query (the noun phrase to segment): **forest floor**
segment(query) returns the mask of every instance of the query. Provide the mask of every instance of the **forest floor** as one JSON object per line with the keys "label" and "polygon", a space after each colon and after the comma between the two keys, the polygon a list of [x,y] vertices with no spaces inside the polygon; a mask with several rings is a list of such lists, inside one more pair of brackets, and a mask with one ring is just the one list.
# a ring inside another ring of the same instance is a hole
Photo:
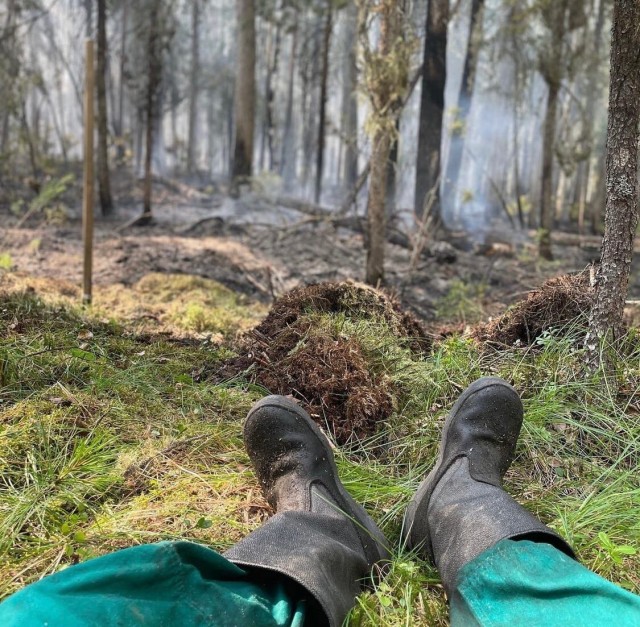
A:
{"label": "forest floor", "polygon": [[[361,237],[323,223],[301,223],[305,216],[261,201],[231,200],[216,194],[168,192],[157,208],[157,223],[151,227],[116,229],[135,214],[133,200],[113,221],[97,223],[94,306],[88,311],[79,307],[81,250],[78,223],[5,230],[0,248],[5,267],[0,278],[0,599],[46,574],[118,548],[156,540],[186,538],[223,550],[261,524],[272,512],[262,496],[242,446],[242,420],[252,403],[270,391],[297,395],[333,440],[340,473],[348,490],[381,525],[394,549],[390,573],[371,590],[360,597],[350,625],[446,625],[447,609],[436,570],[399,545],[402,514],[414,490],[435,459],[442,420],[463,388],[481,375],[499,375],[512,382],[524,398],[525,422],[516,457],[505,486],[527,507],[568,539],[586,565],[629,589],[640,593],[640,488],[636,474],[640,459],[640,339],[632,328],[620,372],[585,374],[583,348],[584,315],[551,323],[512,345],[484,341],[500,324],[463,330],[465,326],[496,314],[548,276],[584,268],[593,252],[572,245],[554,264],[539,264],[528,245],[495,255],[459,251],[457,264],[426,259],[411,273],[406,249],[390,245],[389,280],[400,304],[375,291],[350,284],[287,292],[304,282],[361,277],[364,260]],[[546,306],[555,299],[550,290],[529,301]],[[579,284],[566,302],[581,302]],[[563,282],[554,288],[567,295]],[[509,324],[520,310],[512,309]]]}
{"label": "forest floor", "polygon": [[[141,187],[133,178],[116,178],[116,215],[109,220],[96,220],[94,279],[98,296],[103,288],[115,285],[132,286],[149,272],[182,273],[212,279],[263,304],[297,285],[328,280],[364,279],[365,255],[362,235],[281,205],[267,195],[250,194],[236,200],[205,187],[201,189],[173,181],[154,184],[154,223],[146,227],[125,226],[140,213]],[[469,323],[494,315],[551,276],[579,271],[598,258],[598,238],[585,238],[579,246],[577,235],[560,236],[555,246],[556,261],[540,262],[530,233],[503,231],[490,234],[487,245],[468,245],[466,250],[453,250],[457,260],[453,264],[447,254],[422,258],[412,265],[410,250],[391,243],[387,244],[387,286],[404,305],[426,321]],[[26,224],[30,228],[11,228],[18,221],[0,213],[4,233],[0,234],[0,254],[7,256],[4,265],[30,276],[55,277],[80,285],[82,274],[82,251],[81,230],[77,209],[61,224],[48,224],[39,216]],[[640,298],[640,256],[636,257],[629,298]]]}

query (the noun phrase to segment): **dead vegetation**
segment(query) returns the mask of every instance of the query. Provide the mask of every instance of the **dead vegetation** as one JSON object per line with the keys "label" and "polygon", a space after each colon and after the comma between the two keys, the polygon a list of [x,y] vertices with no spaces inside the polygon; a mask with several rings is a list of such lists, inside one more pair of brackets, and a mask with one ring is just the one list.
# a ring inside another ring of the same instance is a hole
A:
{"label": "dead vegetation", "polygon": [[540,287],[529,292],[526,297],[509,308],[504,314],[493,320],[477,325],[472,332],[472,337],[480,342],[508,346],[519,345],[530,345],[546,331],[563,327],[582,320],[586,326],[586,315],[591,307],[593,292],[590,282],[589,268],[580,273],[564,275],[547,280]]}
{"label": "dead vegetation", "polygon": [[251,379],[275,393],[290,395],[300,401],[320,425],[329,427],[339,444],[352,443],[375,433],[393,411],[391,385],[383,373],[371,367],[364,348],[355,336],[339,333],[334,326],[321,324],[321,316],[342,316],[346,319],[368,320],[417,354],[425,354],[432,343],[419,321],[411,314],[402,310],[397,301],[382,292],[360,284],[344,282],[340,283],[323,283],[295,289],[276,300],[270,312],[263,322],[245,336],[238,348],[239,356],[227,362],[217,376],[228,377],[246,373]]}

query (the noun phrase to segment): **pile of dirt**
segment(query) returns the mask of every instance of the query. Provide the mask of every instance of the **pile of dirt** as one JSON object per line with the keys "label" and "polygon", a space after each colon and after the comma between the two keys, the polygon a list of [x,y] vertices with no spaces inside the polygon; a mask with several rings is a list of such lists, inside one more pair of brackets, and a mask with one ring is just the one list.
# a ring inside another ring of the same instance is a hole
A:
{"label": "pile of dirt", "polygon": [[480,342],[511,346],[515,344],[531,345],[546,331],[552,328],[561,328],[582,319],[586,324],[587,316],[593,301],[593,289],[590,282],[590,271],[587,269],[580,273],[563,275],[546,281],[540,287],[529,292],[526,298],[512,306],[501,316],[489,322],[476,325],[471,336]]}
{"label": "pile of dirt", "polygon": [[294,396],[321,426],[329,426],[339,444],[350,444],[373,434],[394,409],[390,384],[382,374],[374,374],[358,341],[346,335],[318,332],[313,314],[342,314],[353,319],[372,319],[386,323],[395,338],[416,353],[423,354],[429,349],[431,342],[418,320],[412,315],[403,311],[395,300],[382,292],[360,284],[345,282],[341,283],[323,283],[295,289],[275,301],[270,312],[263,322],[244,337],[238,349],[239,356],[227,362],[217,376],[225,378],[246,372],[258,383],[275,393]]}

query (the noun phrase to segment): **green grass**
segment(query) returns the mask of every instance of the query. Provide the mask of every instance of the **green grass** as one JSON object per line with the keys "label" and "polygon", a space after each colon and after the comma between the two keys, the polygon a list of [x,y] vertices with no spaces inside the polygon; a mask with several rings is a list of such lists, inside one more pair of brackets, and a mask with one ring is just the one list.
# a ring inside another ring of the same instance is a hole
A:
{"label": "green grass", "polygon": [[[189,341],[158,335],[138,336],[119,321],[105,321],[105,306],[96,316],[24,293],[5,294],[0,302],[0,599],[48,573],[117,548],[164,539],[188,538],[223,550],[260,525],[272,513],[260,493],[241,442],[242,419],[253,402],[267,391],[239,380],[214,385],[200,375],[230,353],[199,335],[198,320],[206,319],[217,298],[205,285],[185,279],[178,313],[165,312],[172,325],[181,326]],[[483,352],[473,342],[455,335],[436,346],[429,358],[419,359],[398,342],[383,321],[322,313],[315,321],[314,332],[328,330],[357,340],[371,369],[391,383],[395,410],[381,432],[352,452],[336,451],[341,476],[349,492],[366,506],[396,548],[388,576],[360,597],[350,620],[352,625],[446,625],[447,609],[436,571],[399,544],[403,512],[416,487],[436,457],[439,434],[446,413],[464,387],[481,375],[500,375],[512,381],[522,395],[527,413],[516,460],[507,476],[506,487],[519,501],[571,541],[586,566],[629,589],[640,592],[640,484],[636,473],[640,460],[640,343],[631,336],[629,357],[614,376],[624,383],[615,393],[601,372],[587,377],[582,368],[583,357],[573,329],[549,331],[535,347]],[[228,335],[257,317],[255,308],[223,292],[235,319],[225,328],[219,315],[212,324]],[[154,303],[164,299],[156,282]],[[202,305],[203,289],[211,305]],[[188,290],[195,290],[194,302],[189,300]]]}

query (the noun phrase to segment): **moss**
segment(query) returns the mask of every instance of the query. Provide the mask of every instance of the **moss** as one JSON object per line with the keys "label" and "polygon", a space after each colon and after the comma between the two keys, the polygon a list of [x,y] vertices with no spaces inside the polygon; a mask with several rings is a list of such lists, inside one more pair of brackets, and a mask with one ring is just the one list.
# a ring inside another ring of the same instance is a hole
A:
{"label": "moss", "polygon": [[142,277],[133,287],[112,286],[97,290],[94,306],[108,316],[126,320],[140,330],[169,330],[175,335],[210,334],[218,342],[250,328],[266,313],[263,305],[250,301],[213,280],[189,275],[151,273]]}

